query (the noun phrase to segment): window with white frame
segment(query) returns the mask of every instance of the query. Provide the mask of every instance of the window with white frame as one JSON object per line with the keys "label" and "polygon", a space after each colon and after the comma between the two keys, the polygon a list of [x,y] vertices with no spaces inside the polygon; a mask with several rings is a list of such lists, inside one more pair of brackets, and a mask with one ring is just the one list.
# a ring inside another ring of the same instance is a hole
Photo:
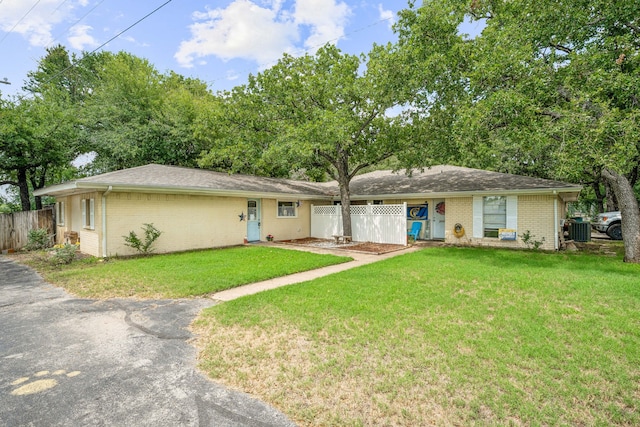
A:
{"label": "window with white frame", "polygon": [[61,201],[56,203],[56,219],[57,225],[62,226],[64,226],[65,222],[65,202]]}
{"label": "window with white frame", "polygon": [[489,195],[491,196],[473,196],[473,238],[499,238],[499,229],[508,229],[517,230],[518,220],[518,197],[515,195],[499,196]]}
{"label": "window with white frame", "polygon": [[90,229],[94,229],[95,225],[94,218],[94,199],[93,198],[89,199],[81,199],[82,220],[83,228]]}
{"label": "window with white frame", "polygon": [[277,210],[278,208],[277,216],[280,217],[290,218],[291,217],[297,217],[296,202],[290,201],[277,201]]}
{"label": "window with white frame", "polygon": [[497,238],[499,234],[499,229],[507,228],[506,225],[506,197],[502,196],[489,196],[483,198],[483,236],[488,237]]}

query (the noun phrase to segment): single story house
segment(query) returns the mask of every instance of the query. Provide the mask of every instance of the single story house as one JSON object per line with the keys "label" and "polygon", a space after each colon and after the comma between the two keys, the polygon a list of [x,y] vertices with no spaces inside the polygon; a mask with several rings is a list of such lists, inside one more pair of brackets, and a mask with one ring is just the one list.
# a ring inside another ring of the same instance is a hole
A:
{"label": "single story house", "polygon": [[[123,237],[133,230],[141,236],[143,223],[151,223],[164,234],[154,243],[157,253],[237,245],[245,242],[260,241],[271,235],[277,240],[311,237],[328,237],[341,231],[340,209],[334,209],[340,200],[337,182],[318,183],[223,173],[197,169],[151,164],[71,181],[37,190],[35,194],[54,196],[56,200],[57,241],[61,243],[71,236],[79,238],[81,252],[99,257],[133,254],[134,250],[126,246]],[[456,244],[491,246],[524,247],[521,235],[527,231],[537,241],[545,240],[542,249],[557,250],[561,220],[566,216],[566,203],[577,199],[581,186],[562,182],[453,166],[434,166],[422,172],[416,171],[410,175],[388,171],[377,171],[356,176],[351,182],[352,216],[354,223],[354,240],[358,240],[357,229],[369,232],[367,240],[385,243],[407,242],[407,230],[416,222],[421,222],[420,239],[435,239]],[[382,215],[394,215],[395,226],[384,230],[378,225],[388,223],[376,220]],[[367,220],[360,225],[353,215],[367,211]]]}

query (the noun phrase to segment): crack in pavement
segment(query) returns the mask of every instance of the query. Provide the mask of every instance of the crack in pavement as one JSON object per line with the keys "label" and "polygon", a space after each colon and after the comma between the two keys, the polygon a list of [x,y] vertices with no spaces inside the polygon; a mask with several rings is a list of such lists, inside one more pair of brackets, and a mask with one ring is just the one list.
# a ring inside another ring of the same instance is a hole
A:
{"label": "crack in pavement", "polygon": [[162,340],[180,340],[185,341],[192,338],[192,334],[188,333],[184,335],[172,335],[154,331],[132,320],[131,316],[133,311],[129,308],[117,301],[112,301],[113,304],[118,307],[125,313],[124,321],[130,326],[141,331],[146,334]]}

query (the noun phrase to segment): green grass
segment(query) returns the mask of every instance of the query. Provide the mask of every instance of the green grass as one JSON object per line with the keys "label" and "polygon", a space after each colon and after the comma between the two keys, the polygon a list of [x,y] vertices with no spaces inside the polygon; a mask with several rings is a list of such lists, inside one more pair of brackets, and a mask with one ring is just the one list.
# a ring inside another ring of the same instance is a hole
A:
{"label": "green grass", "polygon": [[295,421],[307,425],[640,425],[640,266],[624,264],[619,257],[471,248],[431,248],[308,282],[248,297],[207,309],[195,326],[201,334],[201,365],[212,377],[260,397],[282,409]]}
{"label": "green grass", "polygon": [[41,262],[31,263],[49,282],[62,286],[70,292],[83,297],[103,298],[132,296],[147,298],[178,298],[204,295],[246,284],[344,262],[352,258],[318,254],[268,247],[250,246],[179,253],[136,258],[113,258],[103,262],[94,258],[82,260],[60,268],[52,268]]}

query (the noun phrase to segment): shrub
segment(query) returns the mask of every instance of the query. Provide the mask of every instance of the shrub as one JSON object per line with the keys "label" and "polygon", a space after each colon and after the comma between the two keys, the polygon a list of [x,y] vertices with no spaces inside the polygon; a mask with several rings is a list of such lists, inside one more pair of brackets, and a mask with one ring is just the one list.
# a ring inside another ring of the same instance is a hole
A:
{"label": "shrub", "polygon": [[134,231],[130,231],[129,236],[123,236],[125,241],[125,245],[131,247],[135,249],[140,253],[146,255],[151,253],[154,249],[151,247],[158,238],[163,233],[155,228],[153,224],[145,223],[142,228],[144,232],[144,238],[139,238]]}
{"label": "shrub", "polygon": [[51,246],[51,236],[46,228],[39,228],[30,230],[27,237],[28,241],[25,249],[31,251],[42,250],[47,248]]}
{"label": "shrub", "polygon": [[527,247],[529,249],[533,248],[531,249],[537,250],[543,245],[545,241],[545,239],[543,236],[541,240],[535,240],[535,235],[531,234],[529,230],[526,231],[526,232],[520,235],[521,238],[523,242]]}
{"label": "shrub", "polygon": [[57,265],[69,264],[75,260],[76,255],[76,251],[78,246],[74,244],[69,244],[68,243],[61,245],[56,245],[53,249],[51,255],[49,259],[50,263]]}

